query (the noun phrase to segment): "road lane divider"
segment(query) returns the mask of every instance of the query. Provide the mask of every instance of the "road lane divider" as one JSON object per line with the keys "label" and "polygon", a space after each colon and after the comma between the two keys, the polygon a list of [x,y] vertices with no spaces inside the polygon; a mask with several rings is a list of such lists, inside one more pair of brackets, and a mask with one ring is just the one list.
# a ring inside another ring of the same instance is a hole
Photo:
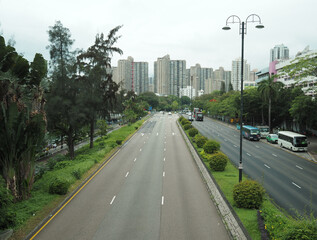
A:
{"label": "road lane divider", "polygon": [[271,154],[275,157],[277,157],[277,155],[275,154]]}
{"label": "road lane divider", "polygon": [[162,196],[161,205],[164,205],[164,196]]}
{"label": "road lane divider", "polygon": [[272,168],[266,164],[263,165],[269,169]]}
{"label": "road lane divider", "polygon": [[293,185],[300,189],[301,189],[301,187],[295,183],[293,181],[292,183]]}
{"label": "road lane divider", "polygon": [[251,157],[251,154],[250,153],[246,153],[247,155]]}
{"label": "road lane divider", "polygon": [[303,168],[297,165],[295,166],[301,170],[303,170]]}
{"label": "road lane divider", "polygon": [[110,204],[111,205],[112,205],[116,197],[117,196],[114,196],[111,201]]}
{"label": "road lane divider", "polygon": [[129,174],[129,172],[127,172],[125,176],[127,178]]}

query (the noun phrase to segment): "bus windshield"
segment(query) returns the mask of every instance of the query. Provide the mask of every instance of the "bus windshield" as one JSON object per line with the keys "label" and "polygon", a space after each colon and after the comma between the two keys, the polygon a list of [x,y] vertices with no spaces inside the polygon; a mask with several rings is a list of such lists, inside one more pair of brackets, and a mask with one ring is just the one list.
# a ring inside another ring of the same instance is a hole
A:
{"label": "bus windshield", "polygon": [[307,145],[307,138],[305,137],[294,137],[294,146],[297,147],[307,147],[308,143]]}
{"label": "bus windshield", "polygon": [[259,134],[259,130],[251,130],[251,132],[250,130],[251,134]]}
{"label": "bus windshield", "polygon": [[269,132],[269,129],[267,128],[260,128],[260,132]]}

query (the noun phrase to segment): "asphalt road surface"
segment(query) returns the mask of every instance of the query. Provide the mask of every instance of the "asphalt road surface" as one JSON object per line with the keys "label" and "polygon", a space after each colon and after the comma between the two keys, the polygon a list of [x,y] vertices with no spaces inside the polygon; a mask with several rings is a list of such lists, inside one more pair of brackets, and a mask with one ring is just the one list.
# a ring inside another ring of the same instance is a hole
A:
{"label": "asphalt road surface", "polygon": [[[263,184],[266,190],[279,206],[281,206],[291,214],[296,215],[297,213],[309,215],[312,211],[317,217],[317,164],[307,160],[295,154],[288,150],[282,149],[276,145],[273,145],[264,141],[256,142],[243,139],[242,145],[243,149],[242,159],[243,161],[243,171],[252,178]],[[203,122],[194,121],[193,124],[201,133],[209,138],[213,138],[221,143],[221,149],[238,167],[240,152],[240,131],[236,130],[209,118],[204,118]]]}
{"label": "asphalt road surface", "polygon": [[114,239],[118,240],[127,239],[191,239],[231,239],[208,193],[205,185],[176,124],[177,115],[157,114],[151,118],[121,149],[91,181],[33,238],[36,239],[96,239]]}

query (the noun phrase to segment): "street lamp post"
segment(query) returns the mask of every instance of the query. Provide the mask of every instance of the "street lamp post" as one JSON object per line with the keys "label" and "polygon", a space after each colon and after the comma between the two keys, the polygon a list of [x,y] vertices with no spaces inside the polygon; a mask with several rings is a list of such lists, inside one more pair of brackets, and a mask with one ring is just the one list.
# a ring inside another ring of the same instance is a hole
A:
{"label": "street lamp post", "polygon": [[229,16],[226,21],[226,26],[221,29],[226,30],[230,30],[231,28],[227,25],[237,23],[239,24],[239,34],[240,34],[242,38],[241,57],[241,95],[240,114],[240,118],[239,122],[240,126],[240,149],[239,170],[239,182],[243,181],[242,180],[242,172],[243,168],[242,159],[242,132],[243,112],[243,79],[244,51],[244,36],[247,32],[247,23],[258,23],[255,27],[261,29],[265,27],[261,24],[261,20],[259,16],[255,14],[250,14],[246,19],[246,20],[241,22],[240,18],[238,16],[234,15]]}

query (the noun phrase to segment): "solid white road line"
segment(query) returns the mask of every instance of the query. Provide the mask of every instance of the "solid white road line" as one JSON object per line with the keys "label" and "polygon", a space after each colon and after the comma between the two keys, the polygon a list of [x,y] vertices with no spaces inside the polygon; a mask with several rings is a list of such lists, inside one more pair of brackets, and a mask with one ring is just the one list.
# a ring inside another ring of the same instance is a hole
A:
{"label": "solid white road line", "polygon": [[165,172],[163,172],[163,177],[165,177]]}
{"label": "solid white road line", "polygon": [[302,170],[303,170],[303,168],[297,165],[296,166],[296,167]]}
{"label": "solid white road line", "polygon": [[270,169],[270,167],[268,165],[264,164],[264,166]]}
{"label": "solid white road line", "polygon": [[112,205],[116,197],[117,196],[114,196],[111,201],[110,204],[111,205]]}
{"label": "solid white road line", "polygon": [[126,178],[129,174],[129,173],[128,171],[125,176]]}
{"label": "solid white road line", "polygon": [[161,205],[164,205],[164,196],[162,196]]}
{"label": "solid white road line", "polygon": [[300,186],[293,182],[292,183],[292,184],[301,189],[301,187]]}

